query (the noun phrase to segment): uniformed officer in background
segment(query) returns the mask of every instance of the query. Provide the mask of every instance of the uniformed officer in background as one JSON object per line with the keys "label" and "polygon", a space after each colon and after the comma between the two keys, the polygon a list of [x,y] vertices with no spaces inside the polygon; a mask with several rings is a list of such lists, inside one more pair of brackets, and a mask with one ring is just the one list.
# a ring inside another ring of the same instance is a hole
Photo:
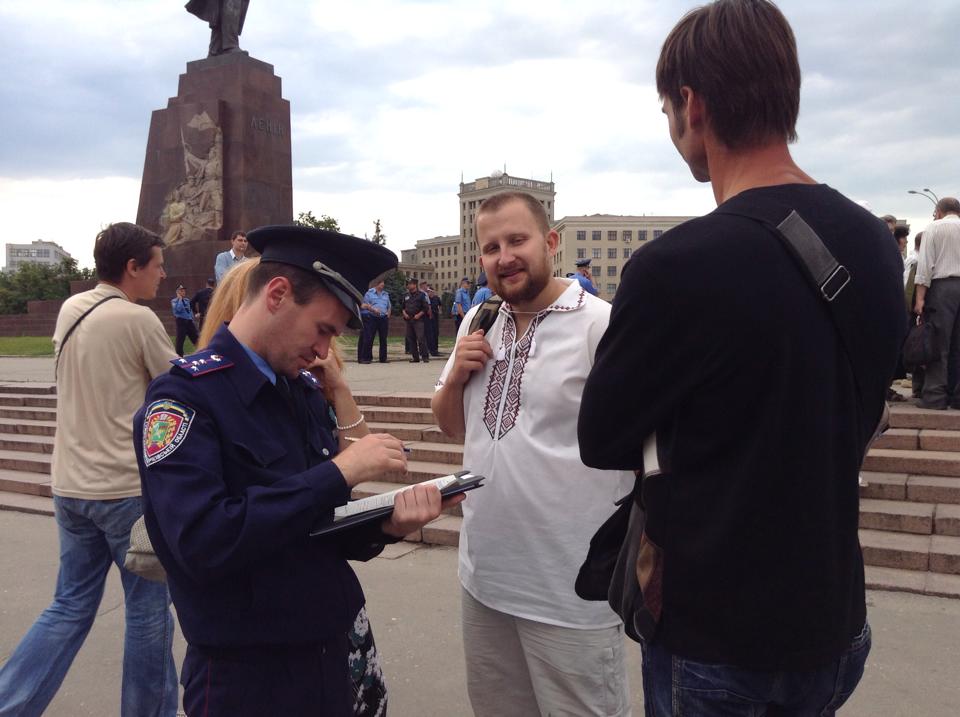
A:
{"label": "uniformed officer in background", "polygon": [[591,259],[586,258],[575,260],[576,272],[575,277],[586,291],[594,296],[598,295],[598,290],[593,282],[590,270]]}
{"label": "uniformed officer in background", "polygon": [[[303,227],[277,226],[254,230],[247,238],[263,257],[251,274],[244,301],[229,325],[222,325],[205,351],[174,362],[172,371],[154,381],[134,422],[148,533],[168,576],[168,583],[188,647],[181,674],[187,715],[335,715],[378,714],[387,707],[379,664],[365,615],[363,592],[346,559],[368,559],[437,516],[444,504],[435,487],[417,486],[398,495],[391,518],[327,538],[308,538],[309,530],[349,499],[353,485],[407,469],[402,442],[387,434],[370,434],[343,378],[327,358],[330,341],[348,326],[359,327],[360,288],[396,265],[396,257],[383,246],[337,233]],[[333,389],[331,405],[322,398],[321,382]]]}

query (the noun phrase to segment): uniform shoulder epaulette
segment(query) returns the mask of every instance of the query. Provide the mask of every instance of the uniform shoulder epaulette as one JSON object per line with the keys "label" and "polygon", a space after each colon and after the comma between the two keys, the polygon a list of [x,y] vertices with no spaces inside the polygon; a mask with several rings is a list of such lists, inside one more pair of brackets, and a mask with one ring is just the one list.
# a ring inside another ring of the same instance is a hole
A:
{"label": "uniform shoulder epaulette", "polygon": [[318,390],[322,388],[322,387],[319,381],[313,373],[305,369],[301,369],[299,373],[300,376],[311,389]]}
{"label": "uniform shoulder epaulette", "polygon": [[182,370],[191,376],[195,377],[207,374],[234,366],[233,361],[226,357],[209,350],[205,350],[185,357],[173,359],[170,361],[172,365]]}

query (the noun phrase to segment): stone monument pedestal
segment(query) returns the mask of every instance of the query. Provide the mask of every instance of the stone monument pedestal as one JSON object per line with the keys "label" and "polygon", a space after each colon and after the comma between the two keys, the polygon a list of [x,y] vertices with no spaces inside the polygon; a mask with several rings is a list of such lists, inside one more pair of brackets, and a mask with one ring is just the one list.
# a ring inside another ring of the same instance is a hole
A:
{"label": "stone monument pedestal", "polygon": [[275,75],[272,66],[239,51],[187,63],[187,73],[180,75],[178,96],[170,99],[167,108],[152,112],[137,219],[137,223],[159,234],[168,245],[164,252],[167,275],[182,279],[191,291],[213,273],[215,254],[230,248],[227,241],[234,230],[248,230],[267,224],[292,223],[292,170],[289,102],[281,97],[281,79]]}

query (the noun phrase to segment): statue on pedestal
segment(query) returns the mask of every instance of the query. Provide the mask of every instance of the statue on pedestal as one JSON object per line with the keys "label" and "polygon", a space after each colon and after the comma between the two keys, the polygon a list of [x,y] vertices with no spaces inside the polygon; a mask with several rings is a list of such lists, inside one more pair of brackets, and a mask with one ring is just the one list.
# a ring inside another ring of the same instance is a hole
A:
{"label": "statue on pedestal", "polygon": [[242,31],[249,0],[189,0],[185,6],[187,11],[208,22],[211,29],[211,36],[208,57],[239,51],[238,38]]}

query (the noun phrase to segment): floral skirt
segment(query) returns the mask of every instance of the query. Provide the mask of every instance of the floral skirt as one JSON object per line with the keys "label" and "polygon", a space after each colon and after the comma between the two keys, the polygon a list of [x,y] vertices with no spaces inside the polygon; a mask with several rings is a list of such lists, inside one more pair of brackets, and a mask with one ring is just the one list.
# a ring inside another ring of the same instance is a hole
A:
{"label": "floral skirt", "polygon": [[369,623],[365,607],[362,607],[358,613],[349,634],[350,650],[348,657],[349,670],[353,687],[354,703],[353,713],[358,717],[385,717],[387,709],[387,694],[379,657]]}

